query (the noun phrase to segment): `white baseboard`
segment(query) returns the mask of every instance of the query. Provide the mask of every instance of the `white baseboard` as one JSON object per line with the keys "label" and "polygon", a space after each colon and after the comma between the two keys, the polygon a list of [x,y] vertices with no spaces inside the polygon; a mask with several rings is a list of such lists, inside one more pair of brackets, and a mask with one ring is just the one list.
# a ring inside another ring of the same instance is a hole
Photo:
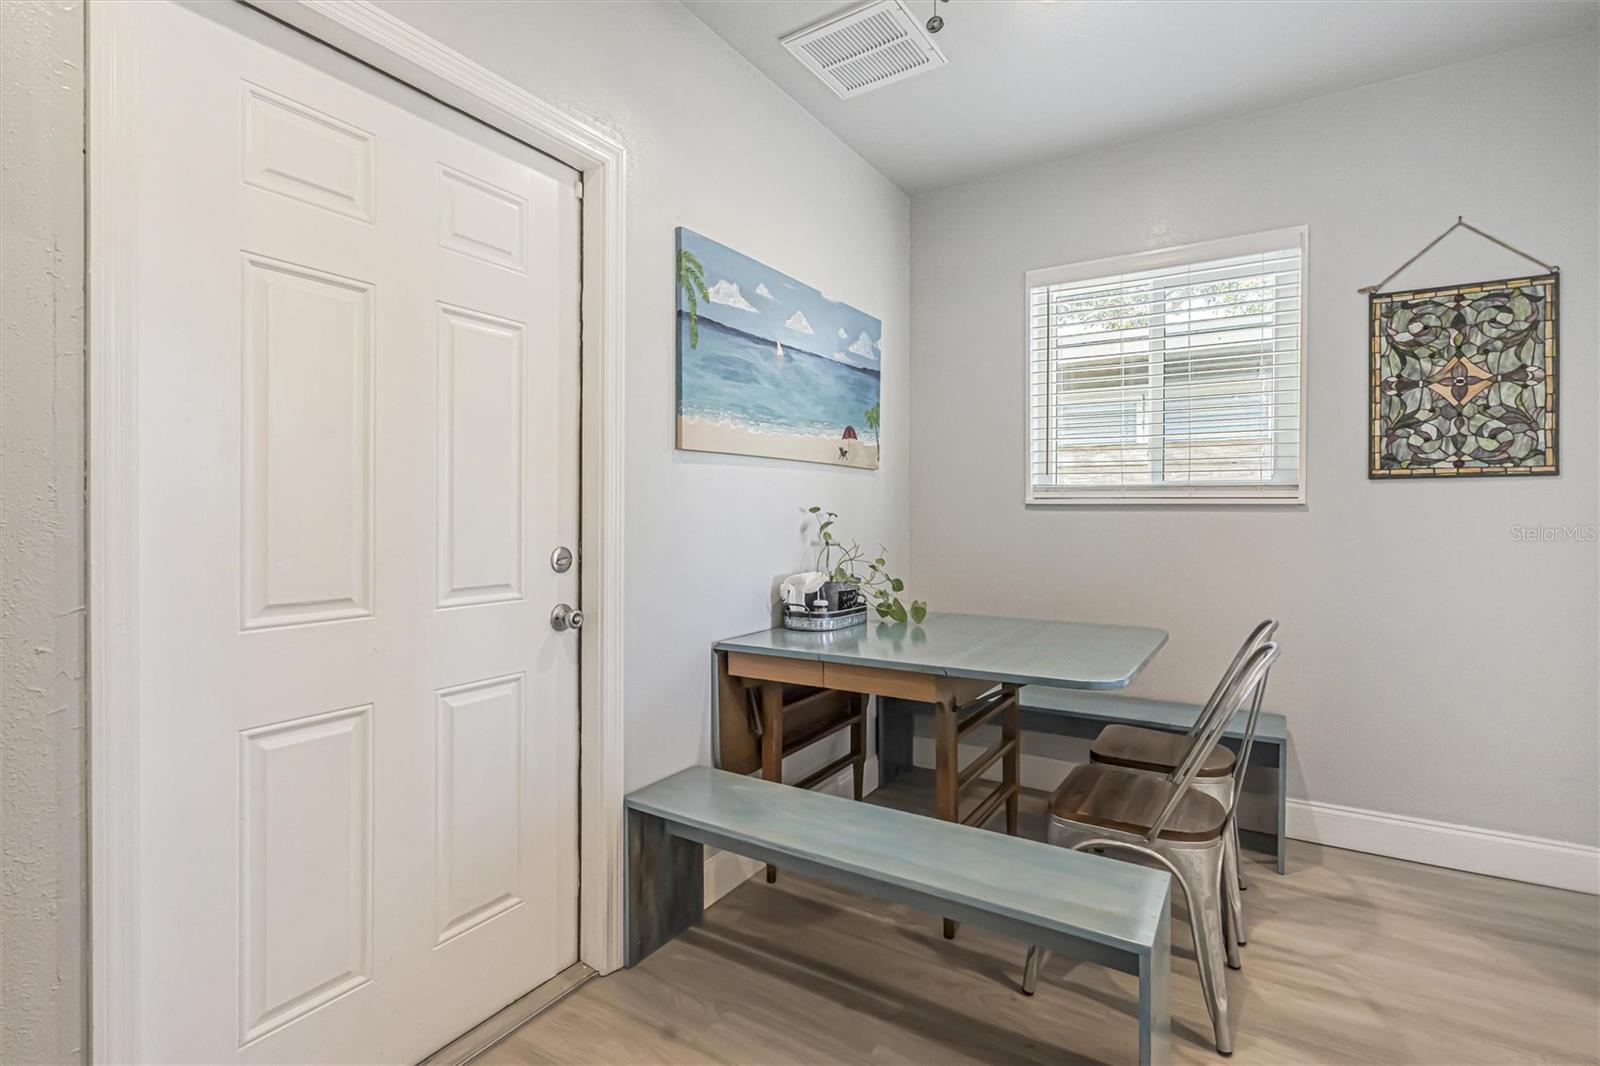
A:
{"label": "white baseboard", "polygon": [[1454,869],[1592,894],[1600,894],[1600,848],[1575,843],[1293,798],[1287,800],[1287,836],[1296,839]]}
{"label": "white baseboard", "polygon": [[[708,908],[729,892],[764,869],[764,863],[737,854],[708,848],[704,868],[704,906]],[[847,798],[853,794],[853,780],[850,768],[847,767],[825,784],[814,790]],[[870,756],[865,760],[863,789],[866,794],[876,790],[878,779],[878,768],[876,756]]]}
{"label": "white baseboard", "polygon": [[[1329,846],[1387,856],[1420,863],[1592,894],[1600,894],[1600,848],[1586,845],[1326,803],[1291,798],[1287,800],[1287,837]],[[1025,788],[1052,791],[1075,764],[1070,761],[1023,753],[1020,777]],[[1272,796],[1247,792],[1240,802],[1240,826],[1245,829],[1269,830],[1276,816]],[[934,757],[932,738],[917,736],[913,742],[913,764],[931,768]],[[964,763],[985,750],[982,745],[961,745],[960,757]],[[998,765],[987,770],[983,777],[998,779]]]}

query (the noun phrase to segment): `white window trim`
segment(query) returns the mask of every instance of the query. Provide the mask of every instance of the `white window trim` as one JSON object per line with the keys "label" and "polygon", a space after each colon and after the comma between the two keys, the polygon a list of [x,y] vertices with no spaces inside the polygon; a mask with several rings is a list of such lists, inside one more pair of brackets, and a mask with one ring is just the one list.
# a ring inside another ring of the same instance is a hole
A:
{"label": "white window trim", "polygon": [[1025,271],[1021,291],[1021,320],[1027,323],[1032,289],[1044,285],[1061,284],[1109,275],[1160,269],[1199,260],[1228,258],[1275,250],[1297,241],[1301,250],[1299,407],[1300,439],[1296,484],[1289,486],[1236,486],[1170,485],[1146,488],[1060,487],[1041,491],[1034,487],[1032,472],[1032,432],[1028,415],[1033,400],[1031,374],[1032,347],[1028,329],[1023,330],[1022,357],[1023,427],[1021,464],[1024,481],[1024,503],[1028,506],[1120,506],[1139,507],[1185,505],[1295,506],[1307,503],[1309,422],[1307,383],[1309,376],[1309,227],[1305,225]]}

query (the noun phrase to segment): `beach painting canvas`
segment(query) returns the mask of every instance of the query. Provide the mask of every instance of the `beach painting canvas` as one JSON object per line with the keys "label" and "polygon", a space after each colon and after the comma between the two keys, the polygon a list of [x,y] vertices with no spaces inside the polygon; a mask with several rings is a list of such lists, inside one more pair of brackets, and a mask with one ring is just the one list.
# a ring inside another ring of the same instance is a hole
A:
{"label": "beach painting canvas", "polygon": [[677,443],[681,449],[798,460],[872,469],[878,468],[881,358],[881,321],[689,229],[677,229],[677,330],[678,386]]}

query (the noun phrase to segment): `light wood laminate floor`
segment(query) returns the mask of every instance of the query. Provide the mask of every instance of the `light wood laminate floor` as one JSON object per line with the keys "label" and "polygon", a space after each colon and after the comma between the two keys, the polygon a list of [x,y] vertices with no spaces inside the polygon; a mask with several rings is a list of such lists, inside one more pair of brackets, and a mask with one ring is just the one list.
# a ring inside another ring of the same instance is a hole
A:
{"label": "light wood laminate floor", "polygon": [[[1016,992],[1025,945],[966,926],[953,943],[941,940],[938,918],[785,873],[774,886],[752,879],[707,911],[704,923],[634,968],[593,980],[478,1060],[493,1063],[1064,1063],[1132,1061],[1136,1045],[1136,982],[1095,966],[1053,957],[1034,998]],[[1277,877],[1263,856],[1247,854],[1246,913],[1250,940],[1242,972],[1229,972],[1236,1064],[1600,1062],[1600,900],[1587,896],[1291,841],[1289,874]],[[1217,1063],[1180,903],[1173,923],[1173,1052],[1179,1062]],[[932,804],[924,770],[870,797],[872,801],[916,810]],[[1023,832],[1040,836],[1043,797],[1025,794]]]}

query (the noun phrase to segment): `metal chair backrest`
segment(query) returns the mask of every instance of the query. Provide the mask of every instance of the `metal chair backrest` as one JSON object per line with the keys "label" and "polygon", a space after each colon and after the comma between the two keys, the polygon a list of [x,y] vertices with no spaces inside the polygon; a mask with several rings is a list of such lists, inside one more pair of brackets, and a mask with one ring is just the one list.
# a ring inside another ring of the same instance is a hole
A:
{"label": "metal chair backrest", "polygon": [[[1205,706],[1208,709],[1213,707],[1230,681],[1240,670],[1255,650],[1272,639],[1280,623],[1274,618],[1269,618],[1257,624],[1241,645],[1228,668],[1221,677]],[[1200,731],[1207,718],[1203,710],[1186,732],[1186,736],[1193,737]]]}
{"label": "metal chair backrest", "polygon": [[[1237,656],[1234,664],[1230,664],[1229,672],[1225,673],[1218,696],[1202,712],[1197,720],[1198,726],[1190,747],[1169,778],[1174,784],[1187,773],[1197,773],[1214,750],[1216,741],[1206,743],[1203,738],[1214,733],[1219,740],[1236,717],[1237,708],[1230,710],[1224,707],[1221,695],[1242,674],[1249,657],[1241,661]],[[1259,713],[1261,686],[1257,685],[1252,711],[1247,716],[1245,743],[1253,742],[1253,733]],[[1258,625],[1247,644],[1253,641],[1258,645],[1250,650],[1250,657],[1268,642],[1254,641],[1257,634],[1274,631],[1277,626],[1276,620],[1269,620]],[[1243,759],[1249,753],[1242,748],[1240,759],[1236,760],[1236,767],[1244,767]],[[1236,775],[1236,781],[1243,775]]]}
{"label": "metal chair backrest", "polygon": [[1172,815],[1177,809],[1207,757],[1219,742],[1229,722],[1245,701],[1256,693],[1278,655],[1278,644],[1269,642],[1256,650],[1224,687],[1208,719],[1206,727],[1197,735],[1188,755],[1174,774],[1169,776],[1175,786],[1167,803],[1146,834],[1146,840],[1153,844]]}
{"label": "metal chair backrest", "polygon": [[[1254,688],[1242,742],[1236,759],[1234,777],[1232,798],[1229,810],[1230,819],[1236,818],[1246,772],[1271,667],[1270,663]],[[1285,772],[1281,767],[1279,773]]]}
{"label": "metal chair backrest", "polygon": [[1222,713],[1222,698],[1229,686],[1240,674],[1245,664],[1258,648],[1263,646],[1278,627],[1278,620],[1269,618],[1255,627],[1222,675],[1217,686],[1186,734],[1190,740],[1190,745],[1171,773],[1167,775],[1169,781],[1175,783],[1184,775],[1191,763],[1201,764],[1210,755],[1211,747],[1202,748],[1200,737],[1220,719],[1225,725],[1231,722],[1232,712]]}

